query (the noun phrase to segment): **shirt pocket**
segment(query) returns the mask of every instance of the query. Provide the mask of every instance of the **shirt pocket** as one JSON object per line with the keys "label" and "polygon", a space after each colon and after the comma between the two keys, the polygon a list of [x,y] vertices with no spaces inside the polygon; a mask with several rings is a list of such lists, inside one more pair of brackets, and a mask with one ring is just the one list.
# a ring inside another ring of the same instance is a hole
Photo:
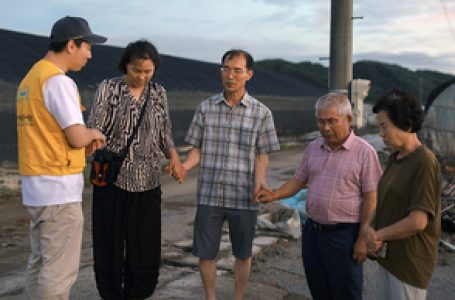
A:
{"label": "shirt pocket", "polygon": [[239,138],[239,148],[242,150],[254,150],[256,142],[256,136],[257,136],[256,132],[246,129],[240,129]]}
{"label": "shirt pocket", "polygon": [[254,149],[255,145],[256,145],[257,133],[256,125],[253,118],[249,118],[247,117],[242,119],[242,121],[240,125],[239,132],[239,145],[241,149]]}

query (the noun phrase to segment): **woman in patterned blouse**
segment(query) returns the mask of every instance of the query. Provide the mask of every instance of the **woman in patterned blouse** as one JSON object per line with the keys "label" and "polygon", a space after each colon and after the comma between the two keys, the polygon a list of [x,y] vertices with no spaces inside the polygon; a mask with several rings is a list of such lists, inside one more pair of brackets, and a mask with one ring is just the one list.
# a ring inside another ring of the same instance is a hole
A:
{"label": "woman in patterned blouse", "polygon": [[160,181],[161,167],[160,152],[164,153],[170,161],[168,167],[175,176],[182,180],[184,175],[180,160],[173,141],[166,92],[164,88],[151,80],[159,66],[159,56],[155,47],[145,39],[128,44],[121,57],[118,68],[125,75],[102,81],[98,87],[88,122],[91,127],[99,129],[106,136],[107,148],[117,153],[124,149],[138,121],[142,107],[147,101],[144,116],[134,137],[115,183],[107,187],[93,187],[93,239],[95,276],[98,290],[103,299],[143,299],[153,294],[158,280],[160,261],[161,235],[161,194]]}

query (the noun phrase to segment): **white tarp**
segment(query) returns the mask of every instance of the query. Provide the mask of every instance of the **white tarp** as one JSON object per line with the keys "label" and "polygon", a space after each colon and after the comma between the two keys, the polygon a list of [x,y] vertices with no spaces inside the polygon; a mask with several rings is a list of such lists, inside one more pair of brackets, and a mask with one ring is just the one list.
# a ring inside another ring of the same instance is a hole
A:
{"label": "white tarp", "polygon": [[431,104],[427,109],[424,125],[420,133],[420,135],[424,142],[436,153],[440,156],[446,158],[455,158],[455,81],[440,92],[433,100]]}

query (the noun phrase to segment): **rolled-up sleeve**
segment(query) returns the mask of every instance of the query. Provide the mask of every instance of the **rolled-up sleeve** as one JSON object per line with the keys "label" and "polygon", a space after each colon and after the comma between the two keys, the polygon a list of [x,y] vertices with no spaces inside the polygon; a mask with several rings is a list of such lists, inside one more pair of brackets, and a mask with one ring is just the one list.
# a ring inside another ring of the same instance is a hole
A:
{"label": "rolled-up sleeve", "polygon": [[256,148],[256,154],[263,154],[268,153],[279,150],[280,147],[275,127],[272,113],[268,108],[265,114],[261,121],[261,126],[260,130],[258,134],[258,138]]}
{"label": "rolled-up sleeve", "polygon": [[192,122],[189,128],[185,137],[185,141],[189,144],[198,148],[201,148],[202,139],[204,124],[204,119],[202,110],[201,105],[199,105],[194,114]]}

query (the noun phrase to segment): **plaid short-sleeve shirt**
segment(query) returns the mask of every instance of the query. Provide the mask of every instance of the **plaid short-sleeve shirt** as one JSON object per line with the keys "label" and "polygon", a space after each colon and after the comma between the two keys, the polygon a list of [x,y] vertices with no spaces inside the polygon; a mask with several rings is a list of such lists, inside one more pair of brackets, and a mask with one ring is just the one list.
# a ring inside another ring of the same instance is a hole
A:
{"label": "plaid short-sleeve shirt", "polygon": [[246,93],[238,105],[230,108],[222,93],[201,102],[197,109],[190,127],[185,138],[186,142],[200,149],[201,155],[197,192],[198,204],[239,209],[257,210],[258,206],[253,200],[254,187],[255,183],[254,164],[256,155],[268,153],[279,150],[279,145],[271,111],[263,104]]}

